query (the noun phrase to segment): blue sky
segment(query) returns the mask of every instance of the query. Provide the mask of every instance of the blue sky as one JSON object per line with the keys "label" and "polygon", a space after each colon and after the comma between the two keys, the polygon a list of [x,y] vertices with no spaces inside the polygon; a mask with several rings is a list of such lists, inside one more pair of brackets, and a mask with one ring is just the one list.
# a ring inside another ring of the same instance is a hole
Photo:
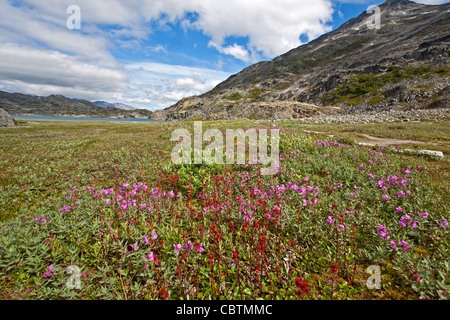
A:
{"label": "blue sky", "polygon": [[[230,0],[226,1],[200,0],[27,0],[16,1],[0,0],[0,90],[38,95],[62,94],[68,97],[124,103],[135,107],[159,110],[170,106],[182,98],[203,93],[242,69],[259,61],[271,59],[338,27],[343,23],[365,11],[369,5],[378,5],[385,1],[359,0]],[[78,5],[81,28],[72,30],[67,27],[67,20],[75,13],[66,9],[72,5]],[[440,0],[425,0],[416,2],[436,4],[449,2]]]}

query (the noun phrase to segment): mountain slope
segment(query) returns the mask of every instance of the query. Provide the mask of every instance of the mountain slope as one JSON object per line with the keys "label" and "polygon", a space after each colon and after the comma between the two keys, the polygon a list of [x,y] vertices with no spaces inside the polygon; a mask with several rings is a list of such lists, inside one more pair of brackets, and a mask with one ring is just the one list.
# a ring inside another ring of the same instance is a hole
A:
{"label": "mountain slope", "polygon": [[437,6],[419,4],[405,0],[389,0],[381,5],[381,29],[369,29],[367,23],[373,16],[365,12],[344,24],[339,28],[272,60],[258,63],[231,77],[203,95],[184,99],[167,109],[154,113],[153,119],[170,120],[183,118],[210,119],[233,119],[240,118],[261,119],[300,118],[312,115],[398,109],[430,108],[445,107],[449,105],[450,45],[450,3]]}
{"label": "mountain slope", "polygon": [[151,118],[152,112],[148,110],[124,110],[112,107],[108,108],[103,108],[89,101],[85,100],[70,99],[61,95],[53,95],[46,97],[41,97],[15,93],[9,93],[0,91],[0,108],[2,108],[11,115],[28,115],[51,116],[64,116],[87,117],[112,118]]}
{"label": "mountain slope", "polygon": [[104,101],[94,101],[93,103],[103,108],[115,108],[123,110],[135,110],[137,109],[133,107],[125,104],[119,103],[111,103]]}

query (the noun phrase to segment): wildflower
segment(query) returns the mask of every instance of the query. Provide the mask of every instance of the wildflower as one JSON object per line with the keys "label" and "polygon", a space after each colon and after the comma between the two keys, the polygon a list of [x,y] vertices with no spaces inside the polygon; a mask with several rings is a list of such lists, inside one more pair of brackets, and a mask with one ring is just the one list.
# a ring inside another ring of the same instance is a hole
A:
{"label": "wildflower", "polygon": [[412,223],[412,228],[416,228],[418,225],[417,221],[415,219]]}
{"label": "wildflower", "polygon": [[233,253],[233,259],[237,259],[238,257],[238,253],[239,252],[235,251]]}
{"label": "wildflower", "polygon": [[305,208],[308,204],[307,200],[303,200],[303,205]]}
{"label": "wildflower", "polygon": [[192,247],[192,242],[190,240],[184,244],[184,246],[187,252],[188,250],[188,252],[194,249]]}
{"label": "wildflower", "polygon": [[441,222],[442,229],[443,228],[449,227],[448,226],[448,221],[444,220]]}
{"label": "wildflower", "polygon": [[371,172],[369,175],[371,179],[374,179],[375,177]]}
{"label": "wildflower", "polygon": [[400,207],[397,207],[396,210],[398,213],[402,213],[403,211],[404,210]]}
{"label": "wildflower", "polygon": [[405,251],[409,249],[409,245],[406,241],[402,240],[400,246],[403,248],[402,251]]}
{"label": "wildflower", "polygon": [[397,245],[395,241],[391,240],[390,242],[392,245],[392,249],[395,249]]}
{"label": "wildflower", "polygon": [[155,257],[153,253],[154,252],[150,252],[150,254],[145,257],[150,261],[154,261]]}
{"label": "wildflower", "polygon": [[423,212],[419,213],[422,217],[424,219],[426,219],[428,216],[429,215],[428,212]]}
{"label": "wildflower", "polygon": [[332,217],[330,216],[328,216],[327,220],[325,221],[331,225],[334,223],[332,222],[334,222]]}
{"label": "wildflower", "polygon": [[122,198],[122,196],[121,195],[117,195],[115,199],[116,199],[116,202],[119,202]]}
{"label": "wildflower", "polygon": [[388,195],[382,195],[382,199],[384,200],[388,200],[389,199]]}
{"label": "wildflower", "polygon": [[122,205],[121,206],[122,210],[127,210],[128,208],[128,204],[126,200],[123,200]]}
{"label": "wildflower", "polygon": [[149,242],[148,238],[144,235],[142,235],[142,239],[143,238],[145,243],[148,244]]}
{"label": "wildflower", "polygon": [[56,271],[57,270],[53,271],[53,264],[51,264],[48,269],[49,271],[41,276],[42,277],[49,277],[54,274],[58,272]]}
{"label": "wildflower", "polygon": [[339,227],[342,231],[343,230],[345,229],[345,226],[342,224],[340,224]]}
{"label": "wildflower", "polygon": [[131,245],[132,249],[132,252],[134,252],[138,250],[139,248],[137,241],[136,243]]}
{"label": "wildflower", "polygon": [[407,190],[406,193],[409,197],[411,195],[411,191],[409,190]]}
{"label": "wildflower", "polygon": [[156,240],[158,236],[157,235],[155,231],[153,231],[151,235],[151,239],[154,240]]}
{"label": "wildflower", "polygon": [[409,174],[410,172],[407,168],[405,171],[406,174]]}
{"label": "wildflower", "polygon": [[337,264],[332,264],[332,269],[330,270],[334,273],[336,273],[338,269],[339,268]]}
{"label": "wildflower", "polygon": [[106,199],[105,201],[105,205],[109,205],[110,203],[110,199]]}
{"label": "wildflower", "polygon": [[176,251],[176,252],[180,252],[181,250],[181,244],[176,244],[178,245],[173,244],[173,246]]}
{"label": "wildflower", "polygon": [[353,198],[354,197],[354,193],[350,193],[350,197]]}
{"label": "wildflower", "polygon": [[202,253],[204,251],[203,244],[204,243],[200,243],[197,249],[198,254],[199,253]]}
{"label": "wildflower", "polygon": [[61,213],[68,212],[72,211],[71,210],[70,206],[63,205],[61,209]]}
{"label": "wildflower", "polygon": [[136,200],[132,200],[131,202],[130,200],[130,206],[136,207],[135,206],[137,205]]}
{"label": "wildflower", "polygon": [[173,191],[170,191],[168,194],[168,195],[170,198],[174,198],[175,195]]}

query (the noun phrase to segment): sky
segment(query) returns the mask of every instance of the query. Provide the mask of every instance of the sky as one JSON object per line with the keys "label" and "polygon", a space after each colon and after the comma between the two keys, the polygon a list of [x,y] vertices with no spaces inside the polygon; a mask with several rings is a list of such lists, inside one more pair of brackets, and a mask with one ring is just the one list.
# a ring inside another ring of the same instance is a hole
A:
{"label": "sky", "polygon": [[[251,65],[260,61],[270,60],[339,27],[343,23],[360,14],[371,5],[379,5],[385,1],[373,0],[126,0],[0,0],[0,90],[43,96],[59,94],[72,98],[94,101],[101,100],[121,103],[154,111],[166,108],[186,97],[205,93],[232,75]],[[449,2],[444,0],[416,0],[420,3],[439,4]]]}

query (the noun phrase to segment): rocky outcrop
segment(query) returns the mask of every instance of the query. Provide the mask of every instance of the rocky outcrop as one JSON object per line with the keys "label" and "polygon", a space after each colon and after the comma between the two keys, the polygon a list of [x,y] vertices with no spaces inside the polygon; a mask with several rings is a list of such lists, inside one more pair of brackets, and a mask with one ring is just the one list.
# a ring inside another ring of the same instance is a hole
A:
{"label": "rocky outcrop", "polygon": [[261,62],[251,66],[221,83],[212,90],[202,95],[185,99],[162,111],[154,112],[153,119],[170,120],[184,118],[214,119],[253,118],[302,118],[321,113],[346,113],[435,108],[439,108],[446,104],[450,96],[445,88],[449,86],[450,78],[450,3],[439,5],[425,5],[406,0],[389,0],[380,6],[381,12],[381,29],[369,29],[367,23],[373,17],[366,12],[347,22],[337,29],[270,61]]}
{"label": "rocky outcrop", "polygon": [[4,110],[0,108],[0,127],[4,128],[7,127],[7,128],[11,127],[15,127],[16,124],[13,118]]}

